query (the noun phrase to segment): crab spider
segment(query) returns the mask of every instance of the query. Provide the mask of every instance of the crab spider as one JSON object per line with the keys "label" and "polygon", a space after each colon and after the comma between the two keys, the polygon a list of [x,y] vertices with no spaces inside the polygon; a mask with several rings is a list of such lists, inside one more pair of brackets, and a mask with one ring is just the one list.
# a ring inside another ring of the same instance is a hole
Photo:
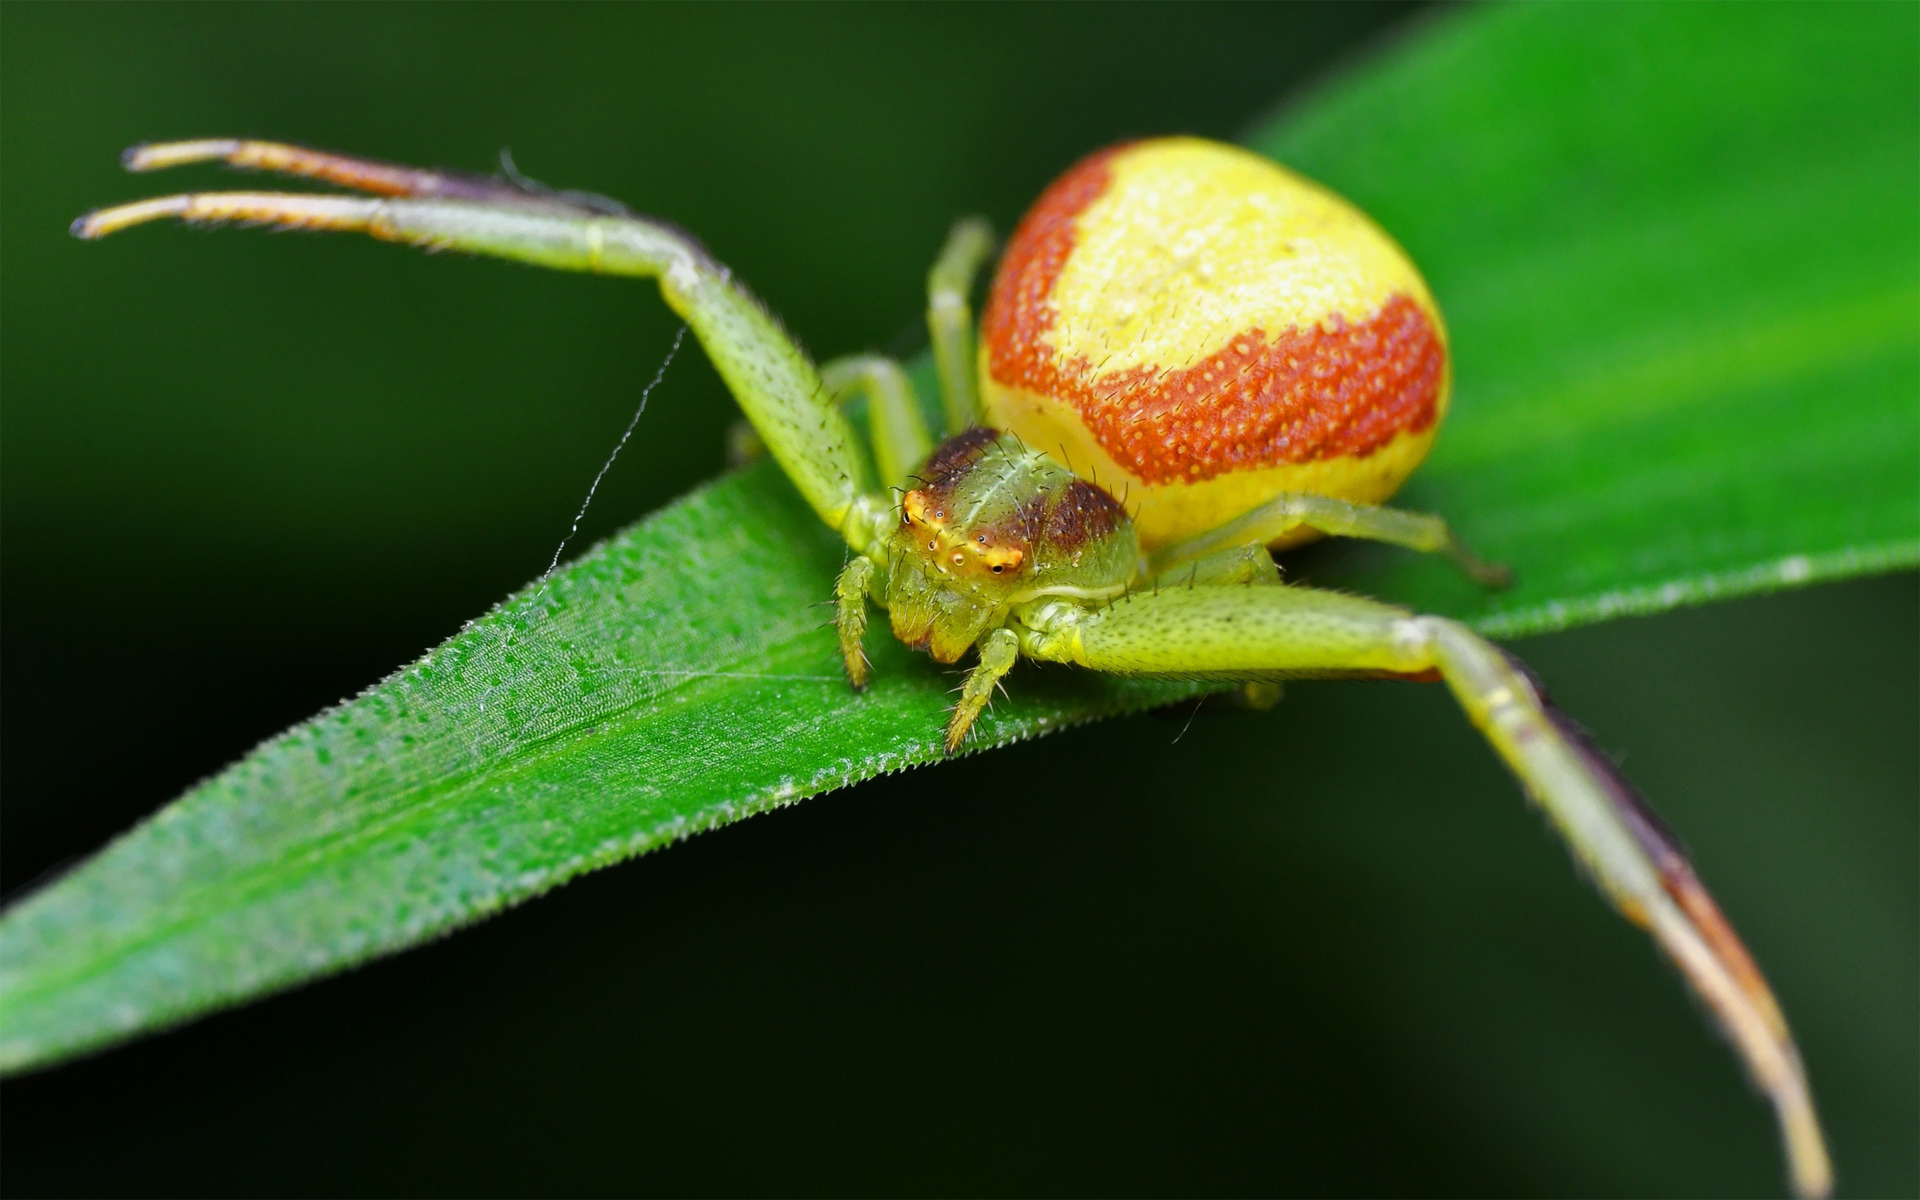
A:
{"label": "crab spider", "polygon": [[[1476,580],[1500,586],[1506,570],[1472,556],[1439,518],[1380,507],[1426,454],[1448,405],[1445,329],[1425,283],[1394,243],[1342,199],[1247,152],[1189,138],[1117,146],[1083,160],[1044,193],[1005,247],[977,338],[968,296],[994,245],[984,223],[961,221],[929,275],[929,321],[948,437],[936,444],[903,372],[885,358],[846,358],[817,369],[762,304],[689,233],[599,198],[256,141],[212,140],[139,146],[125,160],[136,171],[210,160],[328,181],[368,195],[219,192],[176,195],[95,211],[73,225],[87,239],[160,218],[364,232],[385,240],[485,254],[561,269],[653,278],[703,346],[770,455],[852,553],[835,586],[839,649],[853,687],[867,682],[862,644],[871,605],[887,610],[894,635],[946,664],[976,654],[944,734],[955,751],[1003,678],[1022,656],[1120,674],[1244,682],[1256,700],[1288,676],[1359,676],[1443,680],[1615,907],[1650,933],[1706,1003],[1776,1111],[1796,1192],[1828,1192],[1831,1170],[1796,1047],[1765,980],[1664,826],[1515,659],[1459,623],[1358,597],[1283,584],[1269,552],[1320,535],[1373,539],[1449,557]],[[856,394],[868,398],[869,446],[863,447],[844,406]]]}

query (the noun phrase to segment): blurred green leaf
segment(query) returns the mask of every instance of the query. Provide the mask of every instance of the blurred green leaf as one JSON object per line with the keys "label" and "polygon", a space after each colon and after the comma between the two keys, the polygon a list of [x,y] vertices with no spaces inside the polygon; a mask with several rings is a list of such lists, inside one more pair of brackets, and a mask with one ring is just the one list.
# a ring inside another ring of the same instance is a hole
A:
{"label": "blurred green leaf", "polygon": [[[1894,6],[1834,9],[1590,7],[1457,13],[1293,107],[1250,142],[1343,191],[1378,217],[1426,268],[1453,326],[1458,394],[1446,436],[1402,501],[1444,512],[1483,550],[1517,564],[1521,586],[1487,596],[1434,563],[1370,546],[1318,546],[1291,563],[1295,577],[1368,591],[1512,634],[1912,563],[1920,556],[1920,320],[1916,76],[1910,15]],[[949,676],[876,637],[876,687],[856,696],[839,681],[821,606],[842,553],[766,468],[722,480],[667,508],[475,622],[413,667],[258,750],[0,918],[0,1065],[17,1070],[243,999],[436,935],[593,868],[768,808],[934,758]],[[982,747],[1192,693],[1184,684],[1132,684],[1028,667],[982,727]]]}

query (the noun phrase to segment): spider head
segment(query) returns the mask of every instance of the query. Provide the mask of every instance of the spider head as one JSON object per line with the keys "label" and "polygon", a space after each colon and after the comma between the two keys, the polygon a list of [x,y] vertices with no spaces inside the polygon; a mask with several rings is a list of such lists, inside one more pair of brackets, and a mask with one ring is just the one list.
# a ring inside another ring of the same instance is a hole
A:
{"label": "spider head", "polygon": [[1010,606],[1062,585],[1093,588],[1125,582],[1139,554],[1131,526],[1119,504],[1098,488],[1076,478],[1046,456],[1029,451],[1015,439],[976,428],[946,441],[920,470],[919,485],[902,496],[899,523],[889,544],[888,604],[895,634],[904,642],[927,649],[938,661],[955,662],[986,630],[1004,623]]}

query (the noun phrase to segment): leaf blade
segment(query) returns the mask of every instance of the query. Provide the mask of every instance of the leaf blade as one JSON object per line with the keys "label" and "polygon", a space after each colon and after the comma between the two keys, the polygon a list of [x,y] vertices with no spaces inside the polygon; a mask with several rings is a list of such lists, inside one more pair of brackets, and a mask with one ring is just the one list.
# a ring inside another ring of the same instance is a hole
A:
{"label": "leaf blade", "polygon": [[[1333,87],[1252,140],[1373,210],[1424,264],[1452,319],[1461,396],[1445,436],[1403,502],[1444,512],[1483,549],[1518,561],[1522,585],[1502,597],[1480,594],[1441,565],[1365,546],[1318,547],[1291,566],[1297,577],[1374,592],[1513,634],[1917,561],[1920,308],[1911,277],[1914,119],[1897,104],[1914,71],[1873,13],[1840,26],[1781,9],[1734,32],[1717,10],[1538,9],[1466,13]],[[842,552],[765,468],[701,489],[505,603],[408,669],[263,747],[0,918],[0,1068],[22,1069],[345,966],[457,927],[597,866],[848,782],[935,759],[948,679],[876,636],[876,686],[858,697],[839,683],[821,608]],[[1124,683],[1035,668],[981,725],[984,746],[1193,694],[1189,685]],[[1839,53],[1868,66],[1813,75],[1822,104],[1774,86]],[[1761,252],[1797,231],[1812,249],[1790,270]],[[1626,69],[1642,72],[1630,106],[1593,102]],[[1819,169],[1770,161],[1785,126]],[[1838,394],[1852,401],[1810,410],[1808,398]],[[1741,133],[1767,116],[1769,144]]]}
{"label": "leaf blade", "polygon": [[[883,772],[937,759],[945,677],[913,665],[902,647],[875,646],[879,678],[867,694],[852,693],[836,670],[832,637],[803,585],[832,577],[840,553],[772,470],[760,468],[699,491],[515,597],[421,660],[354,700],[270,743],[119,840],[83,868],[9,912],[0,973],[8,1020],[0,1061],[15,1066],[41,1052],[28,1017],[57,1008],[77,1050],[130,1024],[161,1024],[204,1006],[206,980],[220,977],[226,995],[245,996],[438,934],[586,872],[691,834]],[[1130,684],[1056,673],[984,719],[991,745],[1190,692],[1184,685]],[[625,612],[712,616],[716,590],[745,597],[724,619],[677,627],[618,619]],[[696,547],[729,560],[725,572],[666,569],[660,559]],[[321,958],[283,952],[286,945],[326,948]],[[125,977],[142,979],[137,1001],[125,996]],[[847,741],[861,748],[852,760],[835,748]],[[711,546],[714,528],[735,534]],[[479,744],[484,765],[466,762]]]}

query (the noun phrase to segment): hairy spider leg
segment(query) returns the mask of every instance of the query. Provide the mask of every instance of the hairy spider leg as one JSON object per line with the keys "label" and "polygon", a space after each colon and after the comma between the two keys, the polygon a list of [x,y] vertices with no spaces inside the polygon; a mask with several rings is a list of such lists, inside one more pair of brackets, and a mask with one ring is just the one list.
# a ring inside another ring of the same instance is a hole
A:
{"label": "hairy spider leg", "polygon": [[864,689],[869,679],[869,664],[864,653],[862,641],[868,622],[867,601],[879,585],[876,581],[882,578],[872,557],[862,554],[852,558],[837,577],[835,587],[836,625],[838,644],[849,682],[856,689]]}
{"label": "hairy spider leg", "polygon": [[888,487],[905,487],[913,470],[925,462],[935,446],[908,376],[894,359],[875,355],[854,355],[828,361],[821,369],[822,377],[837,403],[845,404],[857,397],[866,398],[870,441],[881,482]]}
{"label": "hairy spider leg", "polygon": [[[881,483],[891,488],[904,488],[913,468],[925,459],[934,447],[910,379],[897,361],[880,355],[853,354],[823,362],[818,369],[832,401],[854,418],[855,402],[865,401],[869,443]],[[765,457],[767,449],[750,422],[743,417],[730,425],[726,435],[727,459],[730,466],[743,466]]]}
{"label": "hairy spider leg", "polygon": [[1767,982],[1672,838],[1633,789],[1547,697],[1522,664],[1458,623],[1343,594],[1286,586],[1168,588],[1138,593],[1098,611],[1063,611],[1021,632],[1022,648],[1029,656],[1120,674],[1233,679],[1358,675],[1421,677],[1437,672],[1619,912],[1650,932],[1710,1008],[1776,1112],[1798,1194],[1825,1195],[1831,1188],[1830,1164],[1795,1043]]}
{"label": "hairy spider leg", "polygon": [[460,172],[419,168],[352,157],[281,143],[241,139],[207,139],[136,146],[123,153],[122,163],[129,171],[144,172],[215,160],[235,167],[327,181],[354,190],[392,196],[453,199],[527,207],[564,207],[582,211],[617,213],[625,209],[604,197],[534,190],[526,184]]}
{"label": "hairy spider leg", "polygon": [[1387,507],[1358,504],[1330,497],[1301,493],[1284,493],[1213,529],[1160,549],[1151,557],[1149,569],[1153,575],[1175,574],[1181,565],[1225,547],[1246,543],[1268,545],[1303,528],[1334,536],[1381,541],[1421,552],[1445,554],[1467,575],[1485,586],[1504,588],[1512,584],[1512,571],[1505,565],[1485,561],[1467,550],[1441,517]]}
{"label": "hairy spider leg", "polygon": [[1250,542],[1208,550],[1160,570],[1149,569],[1147,588],[1269,584],[1279,584],[1281,580],[1278,565],[1262,543]]}
{"label": "hairy spider leg", "polygon": [[928,275],[928,323],[947,422],[946,435],[951,436],[986,423],[979,397],[975,347],[976,329],[969,299],[977,274],[996,248],[990,225],[983,218],[971,217],[958,220]]}
{"label": "hairy spider leg", "polygon": [[[300,228],[362,232],[384,240],[489,255],[557,269],[657,279],[666,303],[688,323],[762,440],[815,512],[858,553],[873,547],[893,524],[893,506],[885,493],[875,493],[851,424],[833,400],[809,358],[757,299],[692,236],[667,223],[631,214],[611,215],[575,204],[508,190],[479,199],[391,195],[375,198],[259,192],[221,192],[182,194],[99,210],[74,222],[75,235],[94,239],[130,226],[170,216],[195,223],[246,222]],[[138,152],[161,165],[212,157],[204,148],[228,142],[149,146]],[[363,178],[399,186],[387,165],[315,155],[333,164],[356,164],[361,175],[330,165],[328,178]],[[450,177],[422,171],[427,182]]]}
{"label": "hairy spider leg", "polygon": [[1013,630],[1003,626],[990,631],[977,643],[978,663],[968,674],[961,688],[961,699],[951,712],[944,736],[945,749],[950,754],[958,750],[979,714],[984,710],[1000,680],[1017,662],[1020,652],[1019,638]]}

